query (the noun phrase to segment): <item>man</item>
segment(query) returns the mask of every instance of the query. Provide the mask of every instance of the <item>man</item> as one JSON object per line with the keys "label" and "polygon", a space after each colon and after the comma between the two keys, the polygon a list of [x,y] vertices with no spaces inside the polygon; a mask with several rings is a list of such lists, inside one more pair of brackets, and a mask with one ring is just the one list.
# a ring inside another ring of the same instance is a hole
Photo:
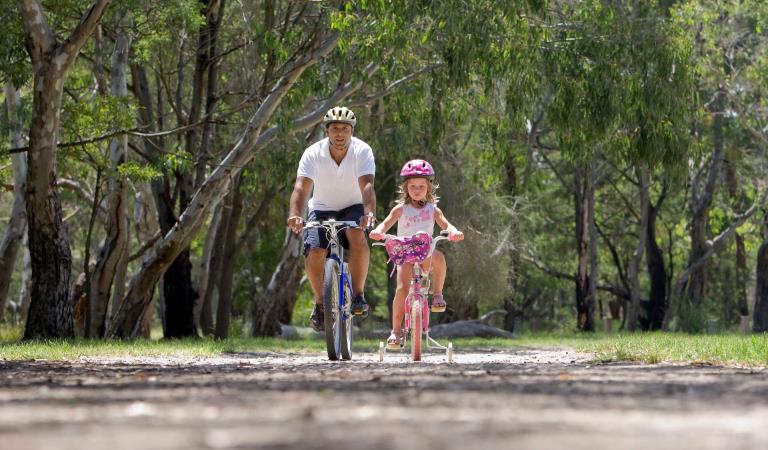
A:
{"label": "man", "polygon": [[[301,158],[293,191],[290,200],[288,226],[296,233],[300,233],[304,221],[300,215],[307,196],[312,192],[308,205],[308,221],[329,219],[357,221],[363,229],[346,229],[341,236],[341,244],[349,250],[348,264],[351,272],[353,293],[352,310],[355,315],[365,317],[369,309],[364,297],[364,287],[369,265],[369,250],[364,229],[372,227],[375,222],[376,199],[374,190],[375,162],[370,146],[353,135],[356,119],[354,113],[346,107],[334,107],[326,113],[323,121],[327,136],[306,149]],[[317,331],[324,331],[324,310],[322,301],[324,266],[329,244],[324,231],[317,228],[307,230],[304,239],[305,267],[314,298],[314,307],[310,319],[310,325]]]}

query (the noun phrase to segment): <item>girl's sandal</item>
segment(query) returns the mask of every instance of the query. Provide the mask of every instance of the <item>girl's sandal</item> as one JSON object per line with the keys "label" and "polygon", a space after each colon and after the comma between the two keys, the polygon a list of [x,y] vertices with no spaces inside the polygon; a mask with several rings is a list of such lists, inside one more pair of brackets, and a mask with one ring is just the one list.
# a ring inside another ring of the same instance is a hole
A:
{"label": "girl's sandal", "polygon": [[432,300],[431,311],[437,313],[446,311],[446,304],[443,298],[443,295],[439,294],[434,294]]}
{"label": "girl's sandal", "polygon": [[403,344],[402,338],[397,336],[393,333],[391,333],[391,334],[387,340],[387,348],[390,349],[398,349],[402,348]]}

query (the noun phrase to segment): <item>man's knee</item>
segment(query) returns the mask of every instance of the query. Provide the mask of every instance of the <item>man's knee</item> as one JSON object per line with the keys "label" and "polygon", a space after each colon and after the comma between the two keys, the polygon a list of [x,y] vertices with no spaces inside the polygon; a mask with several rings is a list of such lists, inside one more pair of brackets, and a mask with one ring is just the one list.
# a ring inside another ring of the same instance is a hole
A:
{"label": "man's knee", "polygon": [[317,248],[311,248],[308,252],[306,256],[306,262],[308,267],[319,264],[322,264],[325,258],[327,253],[327,249]]}
{"label": "man's knee", "polygon": [[346,231],[346,237],[349,244],[350,249],[368,249],[367,243],[364,232],[362,230],[354,229],[350,229]]}

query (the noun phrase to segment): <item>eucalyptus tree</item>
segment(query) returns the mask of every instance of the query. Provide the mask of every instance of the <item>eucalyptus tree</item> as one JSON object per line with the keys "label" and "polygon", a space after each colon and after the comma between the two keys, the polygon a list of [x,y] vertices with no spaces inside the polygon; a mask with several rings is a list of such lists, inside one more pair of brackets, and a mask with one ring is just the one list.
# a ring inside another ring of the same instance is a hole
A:
{"label": "eucalyptus tree", "polygon": [[[107,314],[113,288],[118,299],[122,294],[129,250],[126,181],[120,170],[126,160],[128,136],[124,134],[112,139],[109,146],[109,154],[108,181],[105,210],[106,215],[105,228],[105,238],[92,273],[88,275],[87,310],[84,328],[87,337],[104,337],[107,324]],[[129,28],[130,18],[124,8],[117,15],[115,45],[111,60],[109,87],[113,96],[118,99],[128,96],[127,76],[131,39]]]}
{"label": "eucalyptus tree", "polygon": [[[669,328],[674,318],[678,319],[677,326],[688,331],[703,331],[705,323],[709,261],[736,235],[737,228],[747,221],[765,202],[766,193],[764,183],[747,186],[740,195],[734,174],[736,165],[742,160],[749,159],[750,148],[764,148],[765,136],[763,132],[754,132],[755,118],[760,124],[759,109],[743,106],[761,100],[764,88],[758,73],[764,66],[765,49],[764,32],[759,24],[759,18],[766,8],[761,2],[715,2],[697,0],[682,3],[671,11],[680,28],[688,33],[695,42],[698,98],[697,114],[692,122],[693,131],[698,139],[700,157],[694,159],[690,172],[690,248],[687,265],[675,281],[670,300],[670,308],[664,320],[664,328]],[[733,210],[726,212],[730,220],[718,230],[713,230],[712,217],[717,206],[716,199],[724,173],[729,189],[727,195],[732,197]],[[733,196],[744,197],[733,203]],[[752,136],[745,140],[742,135]]]}
{"label": "eucalyptus tree", "polygon": [[[135,336],[137,324],[150,303],[152,287],[197,234],[211,210],[227,193],[232,185],[232,180],[253,157],[255,152],[260,151],[273,139],[278,130],[277,126],[268,126],[278,108],[305,71],[316,64],[336,48],[339,37],[338,32],[325,26],[329,12],[320,5],[307,5],[316,13],[307,17],[305,22],[298,23],[292,42],[292,53],[284,55],[280,72],[275,74],[276,80],[263,80],[271,87],[240,133],[234,145],[206,178],[192,196],[187,207],[179,216],[172,229],[154,245],[152,257],[144,261],[138,272],[132,277],[126,296],[122,302],[108,335],[112,336],[129,337]],[[286,121],[286,127],[299,129],[306,123],[300,118],[290,122]]]}
{"label": "eucalyptus tree", "polygon": [[[24,237],[26,226],[26,203],[25,199],[26,173],[26,158],[24,152],[18,152],[11,155],[13,178],[13,203],[11,207],[9,221],[3,238],[0,242],[0,321],[2,321],[6,307],[11,279],[18,252]],[[21,105],[19,93],[14,85],[8,82],[5,88],[5,103],[7,119],[9,126],[10,147],[14,149],[23,147],[21,115],[20,116]]]}
{"label": "eucalyptus tree", "polygon": [[577,242],[581,248],[576,281],[578,325],[581,330],[593,330],[594,299],[588,296],[587,255],[585,234],[589,228],[587,211],[591,209],[593,180],[589,177],[588,164],[599,150],[632,168],[638,181],[641,210],[637,244],[630,261],[631,298],[627,328],[636,329],[640,305],[639,267],[645,246],[645,231],[648,221],[648,195],[650,170],[657,165],[673,165],[683,160],[687,152],[685,118],[689,112],[690,77],[687,71],[688,52],[687,41],[672,28],[664,18],[664,12],[647,2],[614,3],[588,1],[575,3],[559,2],[550,36],[544,49],[545,61],[543,65],[553,97],[546,115],[557,147],[574,161],[577,175],[575,181],[579,187],[575,191]]}
{"label": "eucalyptus tree", "polygon": [[28,156],[27,189],[27,209],[29,240],[32,269],[32,299],[24,335],[25,339],[57,337],[69,337],[73,336],[72,307],[70,301],[70,285],[71,253],[68,237],[62,225],[62,210],[56,182],[56,152],[58,144],[60,109],[64,85],[64,78],[76,59],[79,52],[97,26],[110,0],[97,0],[90,5],[64,41],[59,41],[49,24],[42,4],[36,0],[19,0],[18,5],[26,36],[27,48],[31,60],[34,77],[33,111],[30,123]]}
{"label": "eucalyptus tree", "polygon": [[[21,21],[12,5],[8,1],[0,3],[4,7],[2,15],[3,29],[0,35],[0,79],[4,85],[5,101],[5,119],[9,135],[7,140],[3,140],[0,149],[21,149],[25,147],[22,104],[18,87],[23,86],[28,77],[28,66],[24,64],[26,53],[24,49],[24,33]],[[13,152],[10,157],[13,175],[13,203],[11,207],[9,221],[0,245],[0,320],[2,320],[8,300],[11,278],[18,253],[24,237],[26,228],[26,187],[26,153],[19,150]],[[3,151],[3,162],[8,163],[6,157]]]}

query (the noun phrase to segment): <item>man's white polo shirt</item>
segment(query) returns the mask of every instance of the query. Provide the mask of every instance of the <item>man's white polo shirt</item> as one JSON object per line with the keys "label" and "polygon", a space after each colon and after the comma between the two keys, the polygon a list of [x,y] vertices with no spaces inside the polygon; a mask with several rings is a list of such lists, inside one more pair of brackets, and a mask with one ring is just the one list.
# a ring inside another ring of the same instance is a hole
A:
{"label": "man's white polo shirt", "polygon": [[358,177],[375,174],[375,164],[372,150],[370,146],[362,140],[352,137],[348,151],[341,163],[337,165],[330,154],[328,138],[323,139],[308,147],[304,152],[300,161],[297,176],[313,179],[313,194],[308,204],[309,210],[330,211],[337,211],[353,205],[362,203],[362,194],[359,186]]}

